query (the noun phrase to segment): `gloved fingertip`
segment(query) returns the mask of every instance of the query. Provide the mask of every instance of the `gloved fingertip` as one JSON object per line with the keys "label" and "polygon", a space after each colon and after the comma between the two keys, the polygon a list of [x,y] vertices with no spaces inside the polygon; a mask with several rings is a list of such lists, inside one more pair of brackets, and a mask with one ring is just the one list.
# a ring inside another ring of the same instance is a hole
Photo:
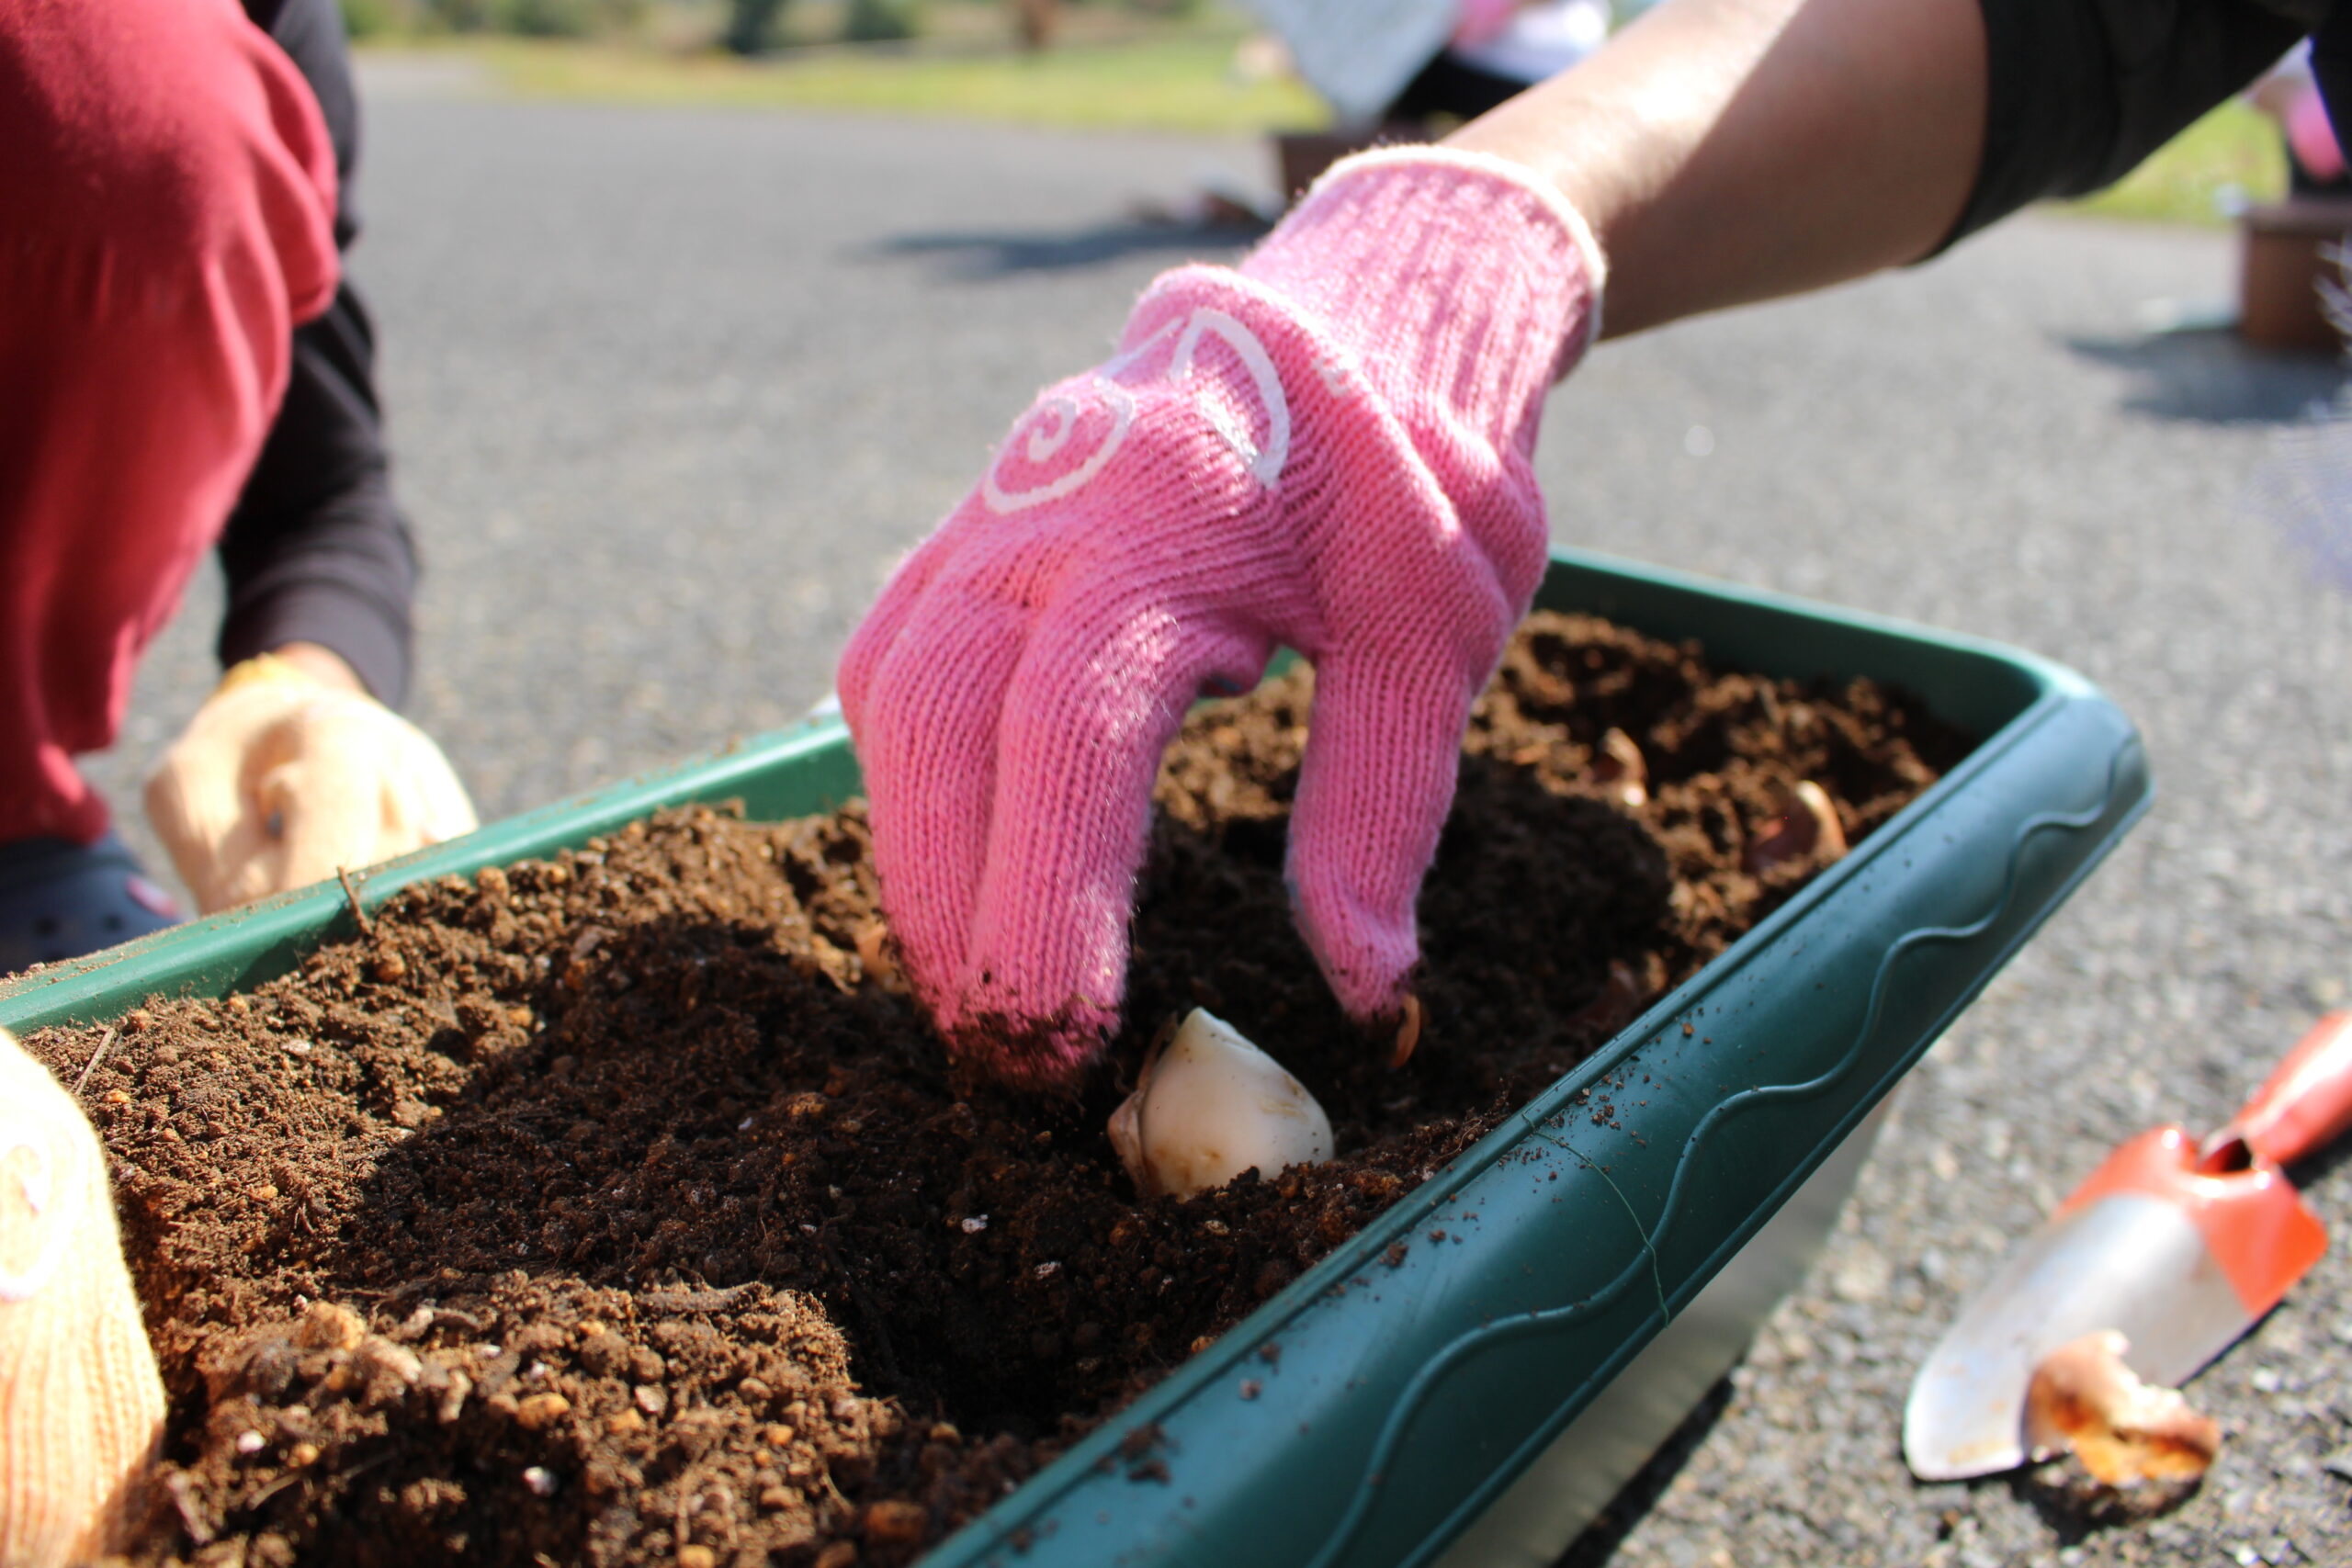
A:
{"label": "gloved fingertip", "polygon": [[1418,961],[1418,950],[1408,948],[1403,953],[1362,955],[1351,960],[1322,959],[1325,976],[1344,1012],[1356,1022],[1375,1027],[1400,1027],[1405,1011],[1417,1004],[1408,980]]}
{"label": "gloved fingertip", "polygon": [[1032,1093],[1073,1094],[1102,1051],[1104,1043],[1117,1023],[1116,1012],[1080,1004],[1044,1019],[999,1010],[967,1010],[944,1029],[951,1054],[958,1067],[1009,1088]]}
{"label": "gloved fingertip", "polygon": [[1383,911],[1342,889],[1310,879],[1289,882],[1295,920],[1345,1013],[1363,1023],[1399,1015],[1409,995],[1408,978],[1419,959],[1417,927],[1409,906],[1401,911]]}

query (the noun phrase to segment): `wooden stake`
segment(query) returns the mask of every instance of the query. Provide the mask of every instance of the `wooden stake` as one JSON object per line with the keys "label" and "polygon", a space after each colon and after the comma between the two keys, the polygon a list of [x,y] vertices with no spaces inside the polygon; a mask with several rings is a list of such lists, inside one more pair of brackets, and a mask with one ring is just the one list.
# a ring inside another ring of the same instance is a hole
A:
{"label": "wooden stake", "polygon": [[348,905],[362,935],[373,940],[373,922],[365,911],[348,868],[338,866],[336,874],[346,896]]}
{"label": "wooden stake", "polygon": [[117,1037],[118,1030],[110,1025],[107,1030],[98,1046],[78,1077],[73,1092],[75,1099],[79,1099],[85,1087],[99,1064],[103,1059]]}

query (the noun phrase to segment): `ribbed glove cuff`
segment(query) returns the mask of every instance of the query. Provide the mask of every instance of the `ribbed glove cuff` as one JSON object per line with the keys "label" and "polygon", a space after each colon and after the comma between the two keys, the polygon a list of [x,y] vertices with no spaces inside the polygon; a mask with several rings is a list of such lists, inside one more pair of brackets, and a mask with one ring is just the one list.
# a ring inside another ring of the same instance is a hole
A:
{"label": "ribbed glove cuff", "polygon": [[1460,421],[1500,444],[1532,426],[1548,388],[1569,369],[1599,332],[1606,263],[1584,220],[1557,190],[1525,167],[1500,158],[1442,148],[1408,146],[1362,153],[1336,164],[1238,270],[1283,295],[1358,357],[1368,378],[1402,412],[1419,408]]}

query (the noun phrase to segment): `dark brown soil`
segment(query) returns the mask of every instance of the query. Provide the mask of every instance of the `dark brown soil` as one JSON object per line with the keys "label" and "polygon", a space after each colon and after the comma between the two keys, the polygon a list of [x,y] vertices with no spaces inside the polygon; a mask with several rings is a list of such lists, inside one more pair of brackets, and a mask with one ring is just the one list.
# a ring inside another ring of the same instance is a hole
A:
{"label": "dark brown soil", "polygon": [[[1963,741],[1865,682],[1823,690],[1704,671],[1696,654],[1587,620],[1532,621],[1476,717],[1456,807],[1423,900],[1426,1031],[1405,1069],[1340,1017],[1290,923],[1280,877],[1283,825],[1311,690],[1305,673],[1199,715],[1170,757],[1136,927],[1128,1026],[1080,1103],[1027,1100],[958,1081],[891,970],[860,814],[756,826],[703,808],[665,814],[578,852],[406,890],[375,915],[370,934],[312,955],[295,975],[225,1001],[153,998],[120,1022],[83,1093],[113,1158],[127,1244],[173,1403],[163,1507],[139,1560],[209,1563],[901,1564],[989,1504],[1405,1193],[1786,897],[1819,863],[1802,856],[1750,870],[1797,780],[1817,780],[1857,840],[1958,759]],[[1179,1201],[1136,1200],[1101,1130],[1157,1028],[1199,1002],[1274,1051],[1329,1109],[1340,1146],[1334,1163]],[[1629,811],[1593,759],[1612,726],[1639,742],[1650,798]],[[43,1032],[28,1043],[70,1084],[109,1035],[95,1026]]]}

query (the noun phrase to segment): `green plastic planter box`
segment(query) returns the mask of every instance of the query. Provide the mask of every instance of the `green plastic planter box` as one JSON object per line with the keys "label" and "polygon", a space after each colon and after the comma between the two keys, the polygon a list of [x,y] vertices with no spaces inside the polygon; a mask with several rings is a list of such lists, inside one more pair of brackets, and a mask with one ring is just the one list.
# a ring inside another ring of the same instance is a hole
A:
{"label": "green plastic planter box", "polygon": [[[1591,1517],[1721,1374],[1818,1246],[1867,1146],[1868,1121],[1905,1072],[2147,807],[2146,760],[2131,723],[2072,671],[2004,648],[1589,556],[1556,556],[1538,604],[1601,614],[1658,637],[1702,638],[1712,661],[1789,677],[1866,675],[1910,688],[1944,719],[1987,738],[1957,769],[1570,1077],[926,1560],[931,1566],[1313,1565],[1546,1562]],[[809,723],[693,764],[511,819],[372,872],[359,892],[368,903],[401,884],[572,847],[666,804],[740,799],[756,818],[827,810],[856,789],[856,768],[838,723]],[[286,972],[307,950],[354,929],[345,892],[328,883],[0,986],[0,1023],[17,1030],[115,1016],[154,993],[224,994]],[[1647,1102],[1601,1127],[1575,1106],[1580,1089],[1632,1072]],[[1166,1472],[1124,1461],[1122,1442],[1149,1442]]]}

